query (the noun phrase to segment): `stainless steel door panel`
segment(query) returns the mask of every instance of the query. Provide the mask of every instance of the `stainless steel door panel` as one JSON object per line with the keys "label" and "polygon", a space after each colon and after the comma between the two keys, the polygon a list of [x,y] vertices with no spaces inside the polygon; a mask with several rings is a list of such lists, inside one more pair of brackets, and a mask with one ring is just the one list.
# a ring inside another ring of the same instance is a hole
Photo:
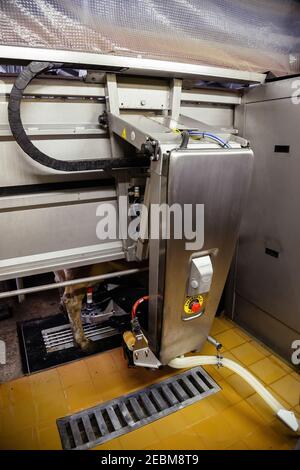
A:
{"label": "stainless steel door panel", "polygon": [[[214,150],[175,150],[170,153],[168,188],[168,204],[204,204],[205,219],[204,224],[204,245],[200,252],[210,252],[214,271],[210,294],[205,314],[200,317],[190,321],[182,321],[182,313],[186,292],[186,284],[189,274],[189,261],[193,252],[185,250],[186,239],[179,240],[173,239],[169,240],[167,244],[165,286],[160,357],[161,362],[165,364],[175,357],[193,350],[200,349],[207,338],[222,292],[233,254],[246,194],[250,180],[253,157],[252,151],[248,149],[218,149]],[[171,234],[174,227],[171,223]]]}
{"label": "stainless steel door panel", "polygon": [[257,338],[258,338],[266,344],[273,350],[280,355],[290,361],[292,353],[296,350],[292,348],[292,345],[295,340],[299,340],[299,332],[295,331],[282,322],[266,312],[262,310],[256,305],[241,297],[237,293],[236,298],[236,312],[234,320]]}
{"label": "stainless steel door panel", "polygon": [[[300,164],[299,149],[300,107],[292,103],[291,98],[246,104],[246,136],[252,142],[256,157],[253,174],[253,178],[242,222],[238,253],[236,284],[237,293],[285,325],[300,332],[299,300],[300,282],[299,266],[300,262],[299,237],[300,232],[299,203],[300,192],[299,185]],[[265,320],[257,316],[254,326],[251,316],[247,321],[261,333],[263,332]],[[285,154],[274,152],[274,145],[290,145],[290,152]]]}

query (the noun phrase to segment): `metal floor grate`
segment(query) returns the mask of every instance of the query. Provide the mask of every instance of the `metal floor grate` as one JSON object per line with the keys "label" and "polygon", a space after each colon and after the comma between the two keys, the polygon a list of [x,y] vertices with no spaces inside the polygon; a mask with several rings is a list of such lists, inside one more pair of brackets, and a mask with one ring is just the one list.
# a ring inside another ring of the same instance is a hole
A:
{"label": "metal floor grate", "polygon": [[[47,353],[62,350],[68,348],[74,347],[74,342],[70,324],[66,324],[59,326],[43,330],[41,331]],[[86,337],[91,340],[94,341],[113,336],[119,334],[118,330],[109,326],[104,327],[96,324],[84,324],[83,327]]]}
{"label": "metal floor grate", "polygon": [[201,367],[196,367],[190,370],[169,378],[144,389],[112,400],[88,409],[57,420],[57,424],[63,448],[77,450],[91,448],[108,440],[129,432],[178,410],[183,408],[219,391],[220,387],[215,382]]}

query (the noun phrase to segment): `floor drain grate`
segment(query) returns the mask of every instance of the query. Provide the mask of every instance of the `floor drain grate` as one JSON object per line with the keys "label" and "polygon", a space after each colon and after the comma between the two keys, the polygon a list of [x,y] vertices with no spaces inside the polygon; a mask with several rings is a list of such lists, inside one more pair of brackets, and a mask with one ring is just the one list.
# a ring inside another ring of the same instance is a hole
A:
{"label": "floor drain grate", "polygon": [[144,389],[138,391],[101,404],[91,408],[57,420],[57,424],[61,439],[63,449],[87,449],[129,432],[178,410],[183,408],[219,391],[220,387],[215,382],[201,367],[196,367],[190,370],[169,378]]}
{"label": "floor drain grate", "polygon": [[[42,335],[47,354],[48,353],[65,349],[73,347],[74,343],[73,336],[70,324],[66,324],[59,326],[43,330],[41,331]],[[84,324],[83,327],[85,334],[87,338],[93,341],[97,341],[101,339],[113,336],[119,334],[118,330],[109,326],[102,327],[96,324]]]}

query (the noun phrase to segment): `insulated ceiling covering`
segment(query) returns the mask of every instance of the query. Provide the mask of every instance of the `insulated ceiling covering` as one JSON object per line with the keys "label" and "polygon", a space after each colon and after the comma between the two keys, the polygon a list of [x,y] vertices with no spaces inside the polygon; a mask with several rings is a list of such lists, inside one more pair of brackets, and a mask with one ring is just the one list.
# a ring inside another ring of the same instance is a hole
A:
{"label": "insulated ceiling covering", "polygon": [[0,41],[1,45],[27,46],[31,47],[74,50],[108,54],[137,56],[228,67],[244,70],[265,72],[270,70],[278,75],[300,72],[300,2],[295,0],[0,0]]}

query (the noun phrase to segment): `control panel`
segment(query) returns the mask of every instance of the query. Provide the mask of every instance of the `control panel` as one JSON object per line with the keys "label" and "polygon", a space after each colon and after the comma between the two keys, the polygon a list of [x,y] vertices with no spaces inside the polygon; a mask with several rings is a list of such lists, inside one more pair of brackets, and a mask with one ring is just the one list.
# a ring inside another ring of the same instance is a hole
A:
{"label": "control panel", "polygon": [[187,289],[187,293],[184,304],[182,320],[190,320],[197,318],[205,313],[205,309],[212,281],[213,271],[210,255],[192,258],[190,265],[190,271]]}

